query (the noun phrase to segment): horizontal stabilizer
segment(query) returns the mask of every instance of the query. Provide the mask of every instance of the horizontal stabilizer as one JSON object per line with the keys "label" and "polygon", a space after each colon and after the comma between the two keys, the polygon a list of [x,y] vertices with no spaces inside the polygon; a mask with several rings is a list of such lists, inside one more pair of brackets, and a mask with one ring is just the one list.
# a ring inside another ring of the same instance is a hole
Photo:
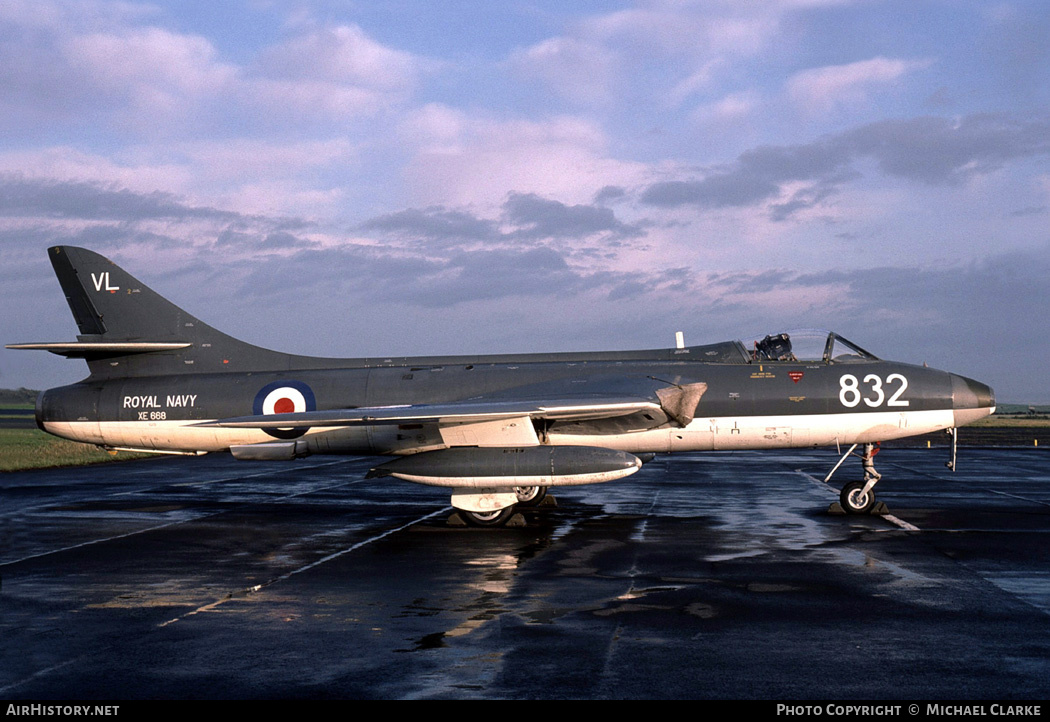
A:
{"label": "horizontal stabilizer", "polygon": [[69,358],[98,358],[184,349],[193,345],[188,342],[47,342],[45,343],[27,343],[6,345],[7,349],[26,350],[43,350]]}

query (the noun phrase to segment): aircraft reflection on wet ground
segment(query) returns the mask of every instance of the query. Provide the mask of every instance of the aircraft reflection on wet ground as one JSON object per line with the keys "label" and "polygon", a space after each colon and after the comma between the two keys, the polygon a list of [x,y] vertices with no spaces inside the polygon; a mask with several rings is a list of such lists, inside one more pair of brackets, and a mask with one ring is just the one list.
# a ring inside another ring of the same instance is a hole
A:
{"label": "aircraft reflection on wet ground", "polygon": [[1041,698],[1050,693],[1050,571],[1050,488],[1043,450],[967,449],[959,472],[947,472],[942,454],[919,449],[887,449],[879,459],[893,473],[882,486],[892,517],[829,515],[838,493],[821,482],[834,451],[722,452],[661,456],[625,483],[561,491],[557,505],[529,510],[526,527],[495,530],[448,526],[449,508],[434,512],[433,489],[363,477],[372,459],[309,459],[284,465],[237,461],[222,455],[1,475],[0,485],[0,697],[52,699],[345,697],[414,698]]}

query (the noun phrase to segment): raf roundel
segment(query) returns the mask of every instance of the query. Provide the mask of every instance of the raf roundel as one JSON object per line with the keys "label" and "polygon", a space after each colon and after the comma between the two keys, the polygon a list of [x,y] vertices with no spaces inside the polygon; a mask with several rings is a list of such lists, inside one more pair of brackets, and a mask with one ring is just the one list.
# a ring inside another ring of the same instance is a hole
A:
{"label": "raf roundel", "polygon": [[[309,386],[303,382],[283,380],[267,384],[257,393],[253,405],[253,414],[258,415],[267,415],[313,411],[316,409],[315,397]],[[277,438],[286,439],[297,438],[306,433],[309,427],[291,427],[287,428],[265,429],[267,433]]]}

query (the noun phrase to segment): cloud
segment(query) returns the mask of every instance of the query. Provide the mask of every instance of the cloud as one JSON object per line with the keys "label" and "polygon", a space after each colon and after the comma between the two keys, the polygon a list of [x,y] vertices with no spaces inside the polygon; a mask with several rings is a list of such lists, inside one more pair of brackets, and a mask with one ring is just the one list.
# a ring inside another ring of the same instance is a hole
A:
{"label": "cloud", "polygon": [[[598,245],[637,235],[641,231],[617,220],[613,211],[599,206],[569,205],[534,195],[514,194],[507,198],[499,218],[483,218],[462,210],[441,208],[409,209],[376,217],[356,228],[365,235],[355,237],[332,227],[325,228],[290,217],[246,214],[214,207],[194,205],[171,193],[137,191],[99,183],[26,178],[16,173],[0,175],[0,242],[11,248],[64,244],[88,246],[128,263],[147,258],[160,277],[192,277],[214,294],[217,276],[225,279],[221,287],[240,284],[240,301],[265,300],[268,304],[289,293],[289,278],[308,279],[309,295],[334,294],[368,300],[380,299],[413,306],[446,307],[483,300],[577,293],[600,286],[615,277],[603,269],[592,270],[569,261],[591,239]],[[556,249],[539,242],[556,239],[564,248]],[[199,266],[202,252],[208,256],[207,269]],[[308,292],[300,285],[295,285],[297,295]]]}
{"label": "cloud", "polygon": [[121,100],[128,100],[142,106],[160,103],[159,112],[168,113],[179,109],[173,103],[218,93],[235,75],[234,67],[218,62],[216,50],[204,37],[176,33],[157,27],[125,28],[119,32],[78,34],[64,38],[62,44],[67,62],[82,72],[96,88]]}
{"label": "cloud", "polygon": [[44,248],[51,245],[81,245],[124,259],[148,258],[151,267],[169,273],[193,264],[200,253],[207,253],[212,264],[219,266],[225,260],[258,259],[261,253],[290,255],[303,248],[317,247],[325,236],[313,223],[291,216],[251,215],[212,206],[196,205],[174,194],[160,191],[140,192],[110,184],[33,178],[7,173],[0,175],[0,242],[5,245],[5,260],[17,248]]}
{"label": "cloud", "polygon": [[533,77],[544,83],[559,95],[574,101],[589,104],[605,102],[610,99],[613,83],[619,72],[615,55],[602,45],[571,37],[558,37],[548,39],[523,50],[518,50],[511,54],[508,63],[517,73],[526,77]]}
{"label": "cloud", "polygon": [[357,158],[357,147],[346,138],[333,138],[317,140],[292,140],[235,138],[220,140],[190,140],[171,147],[177,155],[186,159],[211,179],[227,179],[292,177],[333,166],[344,167]]}
{"label": "cloud", "polygon": [[0,44],[0,114],[13,128],[23,132],[31,119],[58,119],[72,124],[113,123],[124,132],[133,129],[138,133],[153,134],[187,124],[196,125],[201,106],[224,94],[237,80],[237,68],[220,60],[214,46],[204,37],[170,31],[160,27],[135,25],[138,16],[132,13],[117,14],[112,25],[100,24],[88,5],[57,10],[44,20],[30,12],[23,16],[0,18],[0,30],[6,41]]}
{"label": "cloud", "polygon": [[43,4],[40,10],[18,2],[20,11],[0,13],[0,128],[29,135],[42,119],[148,138],[190,136],[223,125],[234,125],[244,132],[272,131],[299,132],[306,124],[321,128],[334,121],[373,116],[410,98],[424,73],[433,72],[440,64],[379,43],[355,24],[299,28],[291,35],[238,62],[225,58],[210,38],[161,26],[166,19],[159,11],[101,2],[80,4]]}
{"label": "cloud", "polygon": [[[686,206],[713,208],[752,206],[778,200],[773,216],[782,219],[798,208],[808,206],[825,198],[845,182],[859,177],[858,161],[872,159],[884,174],[932,185],[956,185],[974,176],[995,171],[1011,161],[1050,154],[1050,117],[1018,118],[1003,114],[970,115],[959,120],[931,117],[876,122],[806,144],[787,146],[764,146],[742,153],[733,164],[711,168],[699,179],[661,181],[645,187],[640,197],[644,204],[668,208]],[[781,196],[791,183],[813,184],[802,196],[784,200]]]}
{"label": "cloud", "polygon": [[501,239],[501,234],[495,221],[478,218],[464,211],[450,210],[440,207],[431,207],[424,209],[408,209],[376,217],[361,224],[360,229],[364,231],[376,231],[411,238],[462,241],[491,241]]}
{"label": "cloud", "polygon": [[698,106],[692,113],[693,120],[704,125],[727,129],[732,127],[753,114],[760,105],[761,101],[758,93],[752,89],[729,94],[717,101]]}
{"label": "cloud", "polygon": [[906,60],[877,57],[847,64],[809,69],[796,74],[787,81],[787,92],[794,101],[808,112],[816,114],[825,113],[838,107],[856,104],[865,100],[870,93],[881,87],[894,83],[906,74],[930,66],[929,60]]}
{"label": "cloud", "polygon": [[418,70],[416,62],[411,54],[394,50],[375,41],[356,24],[312,29],[265,50],[259,58],[258,66],[270,78],[311,79],[329,82],[338,85],[347,85],[386,91],[401,91],[415,82]]}
{"label": "cloud", "polygon": [[730,70],[735,60],[757,54],[777,38],[784,16],[795,10],[790,3],[742,3],[726,2],[684,3],[659,0],[642,6],[587,16],[571,24],[562,35],[548,38],[512,53],[508,62],[518,74],[535,79],[561,97],[585,106],[645,96],[662,107],[679,105],[689,97],[709,87],[718,72]]}
{"label": "cloud", "polygon": [[440,247],[477,250],[482,248],[519,247],[524,242],[532,243],[554,241],[567,253],[589,253],[596,247],[604,248],[617,245],[620,241],[641,237],[645,232],[638,226],[621,222],[612,210],[599,205],[569,205],[533,194],[511,192],[505,200],[498,218],[484,218],[466,210],[435,206],[422,209],[408,209],[372,218],[358,226],[358,230],[409,243],[422,242],[432,252]]}
{"label": "cloud", "polygon": [[0,178],[0,216],[60,218],[73,218],[83,220],[116,220],[131,222],[147,219],[196,218],[208,218],[225,222],[238,218],[239,214],[213,208],[188,206],[177,199],[173,194],[164,192],[140,193],[121,188],[103,186],[97,183],[25,178],[17,174],[2,174]]}
{"label": "cloud", "polygon": [[784,9],[774,4],[761,5],[721,2],[692,5],[675,2],[654,2],[645,7],[631,8],[589,18],[579,25],[580,33],[621,44],[625,51],[637,55],[673,55],[689,57],[708,57],[719,54],[748,55],[759,51],[776,34]]}
{"label": "cloud", "polygon": [[[344,304],[395,303],[402,307],[421,309],[448,309],[466,304],[524,298],[570,298],[606,285],[610,279],[609,274],[584,270],[571,265],[562,253],[548,247],[453,250],[447,254],[410,252],[404,250],[351,244],[327,248],[313,248],[282,256],[279,262],[254,262],[247,273],[233,274],[241,278],[240,293],[256,302],[271,303],[292,296],[302,303],[304,292],[309,298],[338,296]],[[310,278],[309,287],[289,286],[288,278]]]}
{"label": "cloud", "polygon": [[610,239],[634,238],[644,234],[640,228],[619,221],[612,210],[602,207],[580,204],[571,206],[533,194],[511,193],[504,205],[504,217],[519,228],[514,235],[528,239],[569,237],[573,238],[601,234]]}
{"label": "cloud", "polygon": [[689,181],[667,181],[654,184],[645,189],[641,197],[642,202],[653,206],[670,207],[689,205],[711,208],[715,208],[750,205],[774,196],[779,193],[779,184],[768,178],[740,171],[714,172],[702,179]]}
{"label": "cloud", "polygon": [[240,101],[249,107],[259,107],[287,123],[296,118],[325,121],[340,117],[356,117],[372,115],[408,99],[417,88],[421,75],[434,69],[434,63],[374,41],[360,26],[350,24],[327,27],[311,27],[261,52],[256,62],[246,70],[247,79],[240,89]]}
{"label": "cloud", "polygon": [[843,134],[841,138],[855,156],[867,156],[877,161],[881,169],[889,175],[932,184],[957,184],[971,177],[992,172],[1011,161],[1050,154],[1050,116],[1035,115],[1025,118],[998,113],[967,115],[959,120],[930,117],[874,123]]}
{"label": "cloud", "polygon": [[201,176],[179,159],[156,159],[145,153],[119,153],[105,154],[88,152],[69,146],[50,146],[0,151],[0,174],[22,177],[29,168],[37,180],[80,182],[88,182],[98,185],[111,185],[140,192],[151,192],[159,188],[172,192],[183,191],[193,187]]}
{"label": "cloud", "polygon": [[635,186],[649,173],[644,163],[616,159],[609,156],[607,136],[599,125],[588,119],[574,116],[558,116],[536,119],[491,117],[483,114],[475,116],[449,108],[430,105],[407,117],[401,126],[403,149],[411,155],[402,175],[411,192],[409,205],[437,205],[472,206],[490,209],[501,206],[509,192],[528,193],[557,198],[569,203],[588,202],[600,188],[608,185]]}

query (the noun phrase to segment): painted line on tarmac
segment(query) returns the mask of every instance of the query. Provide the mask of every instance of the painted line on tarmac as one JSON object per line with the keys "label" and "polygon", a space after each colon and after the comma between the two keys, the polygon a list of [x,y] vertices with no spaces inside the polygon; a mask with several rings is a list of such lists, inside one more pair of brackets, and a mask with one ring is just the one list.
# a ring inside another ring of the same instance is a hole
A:
{"label": "painted line on tarmac", "polygon": [[[223,483],[267,476],[279,475],[287,473],[287,468],[281,468],[259,472],[254,474],[237,474],[216,479],[209,479],[176,483],[171,485],[175,487],[186,487],[205,486],[218,483]],[[346,463],[347,459],[339,459],[339,460],[313,464],[304,464],[296,466],[296,472],[330,466],[342,463]],[[130,490],[119,494],[132,494],[141,493],[141,490]]]}
{"label": "painted line on tarmac", "polygon": [[280,575],[266,582],[232,593],[221,599],[159,624],[158,627],[165,627],[202,612],[210,611],[229,601],[258,592],[270,586],[286,580],[297,574],[307,571],[388,536],[431,518],[448,512],[449,506],[425,515],[395,528],[389,529],[373,537],[356,543],[345,549],[335,552],[308,564]]}
{"label": "painted line on tarmac", "polygon": [[37,671],[25,678],[12,682],[6,686],[0,687],[0,695],[7,695],[12,690],[26,683],[42,677],[88,657],[88,653],[79,656]]}
{"label": "painted line on tarmac", "polygon": [[[91,540],[68,546],[44,551],[13,560],[0,562],[0,567],[12,565],[26,561],[94,545],[126,538],[228,513],[234,509],[226,508],[215,511],[182,518],[162,524],[139,529],[122,534]],[[348,481],[342,481],[324,486],[304,490],[274,498],[274,502],[314,493],[364,482],[364,479]],[[240,475],[202,483],[213,483],[213,481],[234,481],[271,475],[282,472],[276,470],[250,474]],[[130,490],[116,493],[108,496],[124,496],[144,493],[143,490]],[[329,462],[324,464],[317,464],[306,468],[316,468],[341,462]]]}
{"label": "painted line on tarmac", "polygon": [[890,521],[903,529],[910,531],[921,531],[921,529],[916,526],[904,521],[893,515],[889,514],[884,514],[883,518]]}
{"label": "painted line on tarmac", "polygon": [[954,483],[965,483],[972,489],[978,489],[987,493],[1001,496],[1041,506],[1050,506],[1050,502],[1040,499],[1033,498],[984,486],[973,486],[973,481],[969,479],[925,472],[916,471],[902,464],[893,462],[889,465],[903,469],[909,473],[919,474],[938,481],[951,484]]}

